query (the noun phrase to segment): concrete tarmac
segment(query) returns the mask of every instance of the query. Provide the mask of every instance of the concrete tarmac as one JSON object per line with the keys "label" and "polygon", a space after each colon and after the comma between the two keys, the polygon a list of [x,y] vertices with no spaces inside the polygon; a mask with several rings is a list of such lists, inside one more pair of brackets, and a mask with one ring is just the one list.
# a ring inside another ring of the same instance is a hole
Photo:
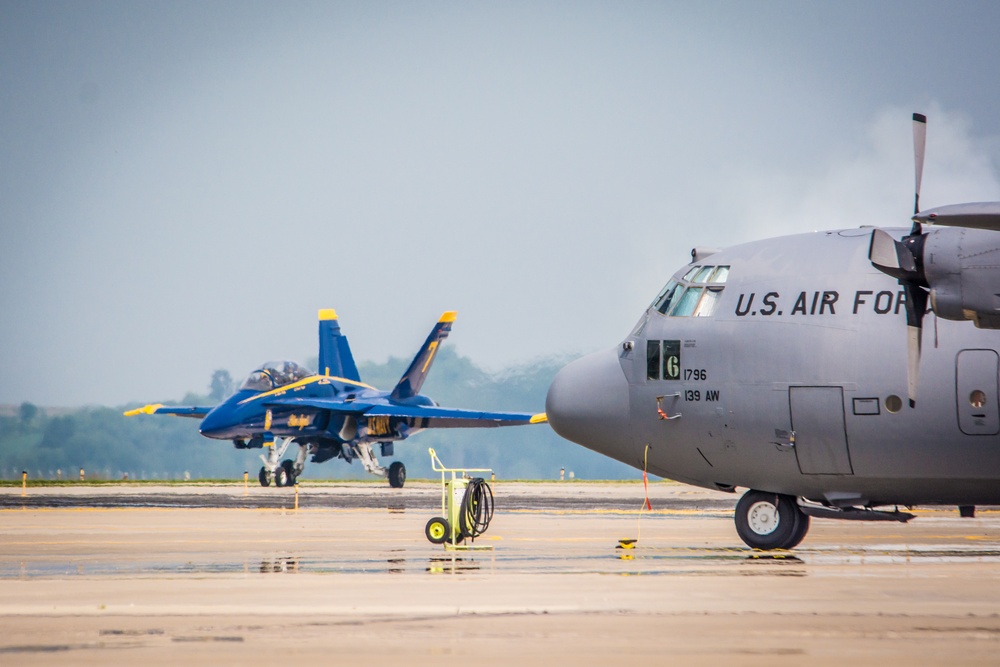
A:
{"label": "concrete tarmac", "polygon": [[[429,543],[422,532],[428,519],[439,514],[440,484],[409,482],[403,491],[370,484],[302,484],[296,511],[293,489],[249,487],[91,487],[0,489],[0,665],[141,665],[356,664],[606,665],[621,662],[762,665],[1000,664],[1000,512],[990,509],[963,520],[954,509],[920,510],[911,524],[814,521],[808,537],[795,552],[760,555],[742,546],[730,516],[737,497],[663,482],[649,486],[654,511],[641,513],[642,484],[495,484],[497,513],[474,551],[449,551]],[[639,539],[635,550],[616,549],[621,538]]]}

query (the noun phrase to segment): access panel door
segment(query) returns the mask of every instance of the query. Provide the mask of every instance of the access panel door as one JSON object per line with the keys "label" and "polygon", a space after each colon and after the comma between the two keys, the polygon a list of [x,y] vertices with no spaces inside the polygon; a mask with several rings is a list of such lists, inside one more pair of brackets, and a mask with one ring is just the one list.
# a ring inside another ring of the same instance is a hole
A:
{"label": "access panel door", "polygon": [[998,410],[998,354],[992,350],[964,350],[959,353],[957,360],[957,405],[959,425],[962,432],[971,435],[994,435],[1000,432],[1000,410]]}
{"label": "access panel door", "polygon": [[849,475],[853,474],[848,448],[842,387],[790,387],[789,398],[792,429],[794,433],[794,446],[801,474],[832,474]]}

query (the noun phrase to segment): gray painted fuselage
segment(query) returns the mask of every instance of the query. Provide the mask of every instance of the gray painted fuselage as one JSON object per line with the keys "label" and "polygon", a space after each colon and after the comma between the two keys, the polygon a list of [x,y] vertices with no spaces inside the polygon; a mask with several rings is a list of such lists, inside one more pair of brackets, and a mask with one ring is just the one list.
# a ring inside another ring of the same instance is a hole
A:
{"label": "gray painted fuselage", "polygon": [[[925,319],[915,407],[907,405],[907,344],[903,287],[868,261],[871,229],[853,229],[791,236],[734,246],[703,259],[698,264],[731,267],[713,314],[706,317],[667,317],[651,306],[619,346],[577,360],[558,373],[549,391],[546,408],[551,425],[561,436],[628,464],[671,479],[712,488],[746,487],[839,505],[1000,504],[1000,408],[998,382],[1000,331],[976,329],[971,322],[946,321],[929,312]],[[648,379],[647,342],[668,340],[679,352],[679,365],[661,373],[677,379]],[[681,268],[674,277],[684,276],[694,264]],[[898,239],[908,231],[888,230]]]}

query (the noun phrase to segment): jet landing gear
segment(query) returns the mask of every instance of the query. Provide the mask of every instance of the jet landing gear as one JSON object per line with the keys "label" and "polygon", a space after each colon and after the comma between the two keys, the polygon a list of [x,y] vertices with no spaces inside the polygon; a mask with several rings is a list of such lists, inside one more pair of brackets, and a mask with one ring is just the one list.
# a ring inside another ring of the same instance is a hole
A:
{"label": "jet landing gear", "polygon": [[793,548],[799,544],[808,530],[810,519],[799,508],[796,498],[792,496],[749,490],[742,497],[737,504],[735,512],[735,522],[737,531],[741,539],[751,548],[764,550]]}
{"label": "jet landing gear", "polygon": [[288,447],[296,441],[290,438],[276,438],[267,456],[261,453],[260,457],[264,465],[260,469],[258,476],[259,483],[263,487],[269,487],[272,481],[279,487],[294,485],[298,476],[303,472],[306,456],[308,452],[308,445],[299,443],[299,450],[295,460],[287,459],[280,461]]}
{"label": "jet landing gear", "polygon": [[[366,471],[374,475],[387,477],[391,488],[403,488],[406,478],[406,470],[403,462],[395,461],[387,468],[380,465],[369,443],[358,443],[354,445],[344,445],[344,458],[349,462],[354,458],[359,459]],[[391,443],[382,443],[382,455],[392,455]]]}
{"label": "jet landing gear", "polygon": [[398,461],[394,461],[389,467],[387,475],[389,482],[391,488],[402,488],[405,482],[406,476],[406,472],[404,464]]}

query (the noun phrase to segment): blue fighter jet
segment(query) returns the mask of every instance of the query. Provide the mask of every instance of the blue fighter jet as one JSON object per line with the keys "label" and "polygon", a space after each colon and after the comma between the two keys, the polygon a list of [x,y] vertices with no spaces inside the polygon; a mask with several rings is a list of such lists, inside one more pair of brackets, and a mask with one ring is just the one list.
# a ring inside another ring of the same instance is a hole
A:
{"label": "blue fighter jet", "polygon": [[[391,487],[402,488],[406,475],[404,464],[396,460],[387,469],[379,464],[372,447],[378,442],[381,456],[393,456],[394,443],[428,428],[471,428],[516,425],[545,422],[545,415],[465,410],[439,407],[432,399],[419,393],[441,342],[449,335],[456,316],[452,310],[443,314],[392,392],[381,391],[362,382],[346,337],[342,333],[334,309],[319,310],[319,374],[291,361],[268,362],[252,372],[237,392],[215,407],[149,405],[123,413],[127,416],[142,414],[164,414],[202,419],[199,432],[206,437],[231,441],[237,449],[268,448],[269,454],[261,454],[260,485],[291,486],[304,469],[306,458],[311,454],[314,464],[338,457],[350,462],[357,458],[368,472],[388,478]],[[299,445],[296,459],[280,459],[292,443]]]}

